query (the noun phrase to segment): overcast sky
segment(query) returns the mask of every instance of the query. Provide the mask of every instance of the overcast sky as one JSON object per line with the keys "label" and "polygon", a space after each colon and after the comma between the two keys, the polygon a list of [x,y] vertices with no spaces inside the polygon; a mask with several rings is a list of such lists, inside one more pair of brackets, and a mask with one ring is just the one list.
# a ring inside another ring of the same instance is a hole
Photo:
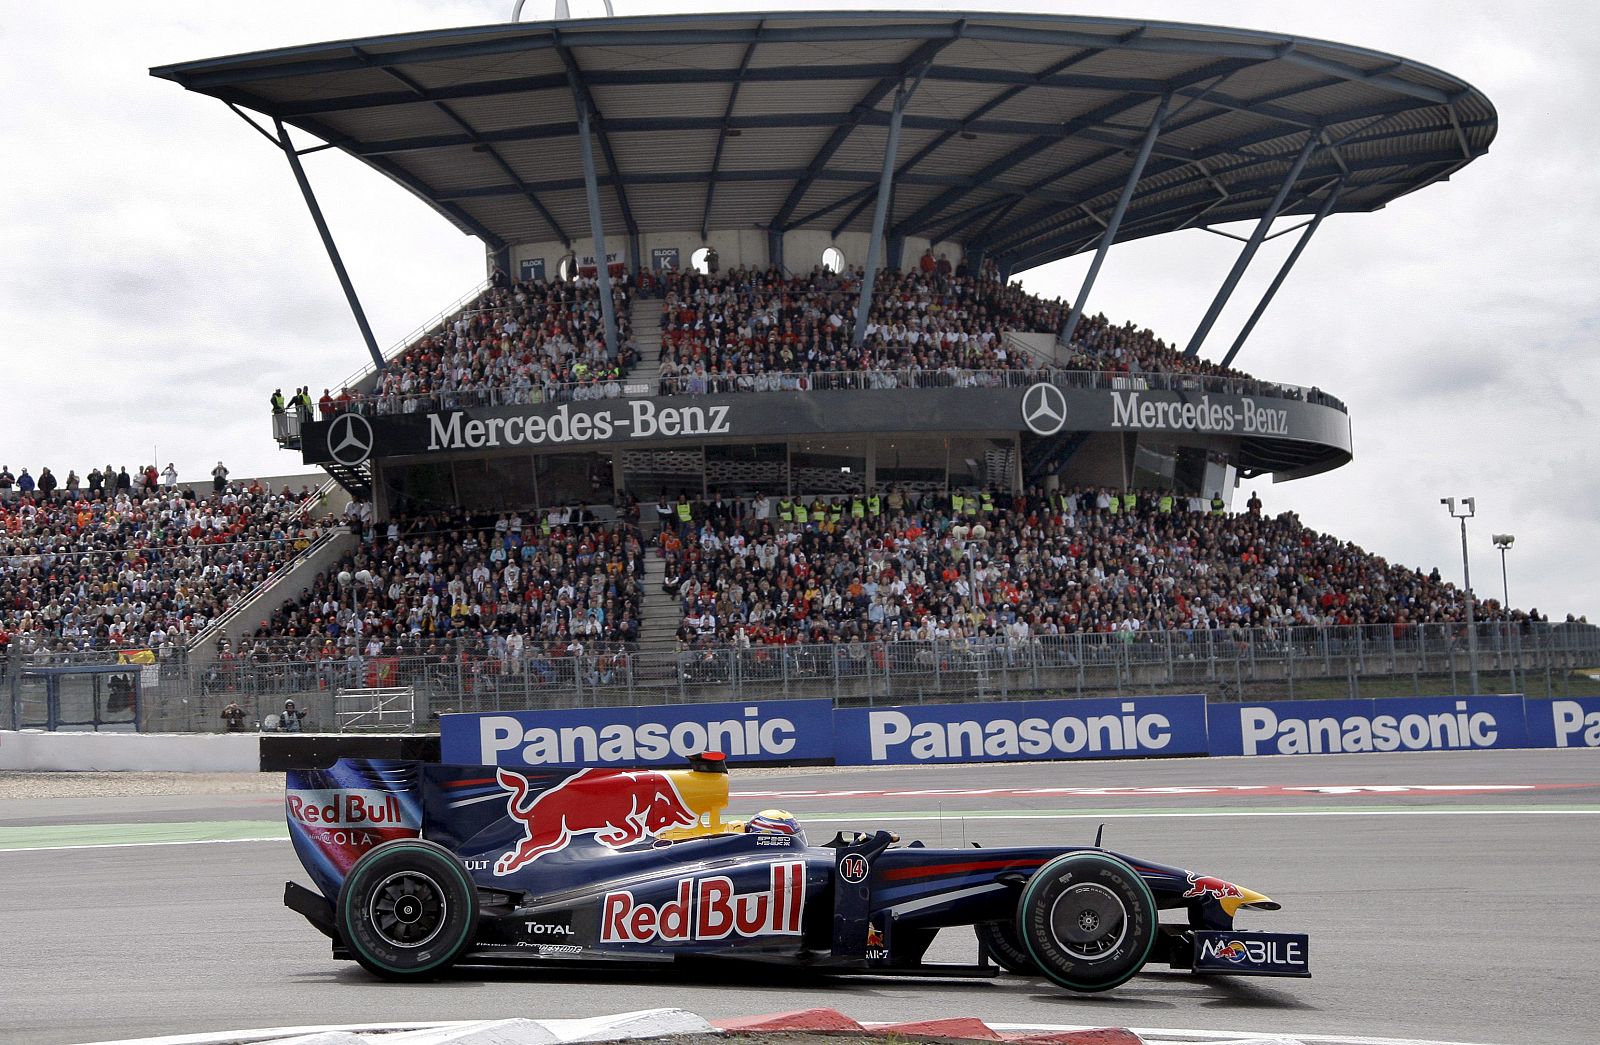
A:
{"label": "overcast sky", "polygon": [[[1477,496],[1470,534],[1475,586],[1490,598],[1501,592],[1492,532],[1516,534],[1510,565],[1511,602],[1556,616],[1600,612],[1600,475],[1594,390],[1600,386],[1600,251],[1599,16],[1591,3],[1329,3],[1125,1],[983,7],[1206,22],[1319,37],[1391,52],[1440,67],[1481,88],[1498,108],[1501,128],[1489,154],[1455,176],[1372,215],[1339,215],[1327,221],[1238,360],[1254,375],[1327,388],[1351,406],[1356,461],[1328,475],[1284,484],[1253,483],[1271,513],[1285,510],[1394,561],[1461,574],[1459,534],[1439,498]],[[0,283],[7,375],[0,407],[0,463],[56,470],[175,461],[184,478],[202,478],[219,457],[239,476],[304,470],[269,439],[266,402],[273,386],[331,385],[364,366],[365,351],[284,160],[221,104],[147,76],[152,65],[332,39],[506,20],[513,3],[407,0],[225,4],[209,0],[147,0],[144,4],[8,4],[6,61],[0,68],[4,279]],[[482,249],[399,187],[332,150],[305,162],[381,344],[392,346],[482,278]],[[1089,305],[1185,344],[1240,245],[1197,230],[1118,246],[1111,253]],[[1207,344],[1208,356],[1224,352],[1294,237],[1268,243]],[[1030,290],[1049,296],[1076,294],[1087,258],[1039,268],[1022,277]],[[619,14],[751,9],[760,5],[614,0]],[[575,15],[602,14],[600,3],[572,0]],[[898,2],[897,9],[979,6]],[[545,17],[551,6],[531,0],[527,17]]]}

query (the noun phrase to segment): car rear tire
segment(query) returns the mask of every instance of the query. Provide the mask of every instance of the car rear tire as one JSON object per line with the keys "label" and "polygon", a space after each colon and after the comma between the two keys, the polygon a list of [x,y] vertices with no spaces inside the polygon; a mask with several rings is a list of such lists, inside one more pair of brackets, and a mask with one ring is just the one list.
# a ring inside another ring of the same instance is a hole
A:
{"label": "car rear tire", "polygon": [[1086,851],[1062,855],[1041,867],[1027,883],[1018,902],[1017,933],[1026,951],[1043,975],[1062,987],[1082,993],[1110,990],[1134,976],[1146,964],[1158,934],[1156,904],[1151,890],[1138,873],[1122,861],[1103,853]]}
{"label": "car rear tire", "polygon": [[1018,935],[1015,924],[1009,921],[977,922],[974,927],[978,940],[988,954],[1000,968],[1015,975],[1035,977],[1042,973],[1025,949]]}
{"label": "car rear tire", "polygon": [[477,891],[465,869],[447,848],[419,839],[402,839],[379,845],[358,860],[341,886],[335,906],[337,928],[343,941],[357,962],[374,974],[389,980],[428,979],[452,965],[474,940],[478,918]]}

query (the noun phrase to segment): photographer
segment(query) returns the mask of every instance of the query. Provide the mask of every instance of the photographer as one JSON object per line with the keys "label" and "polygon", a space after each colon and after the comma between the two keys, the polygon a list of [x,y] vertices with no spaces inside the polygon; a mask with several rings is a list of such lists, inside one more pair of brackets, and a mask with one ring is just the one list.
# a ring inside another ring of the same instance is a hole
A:
{"label": "photographer", "polygon": [[307,714],[297,709],[293,700],[286,700],[281,714],[279,718],[278,728],[279,732],[302,732],[302,723]]}
{"label": "photographer", "polygon": [[232,701],[221,711],[220,716],[224,721],[228,732],[241,732],[246,730],[247,711],[236,701]]}

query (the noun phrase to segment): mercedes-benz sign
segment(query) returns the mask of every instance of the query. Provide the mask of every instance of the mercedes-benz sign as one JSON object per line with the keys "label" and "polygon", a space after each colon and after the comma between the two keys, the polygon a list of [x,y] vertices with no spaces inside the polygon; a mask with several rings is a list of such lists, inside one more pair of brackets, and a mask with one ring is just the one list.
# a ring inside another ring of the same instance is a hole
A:
{"label": "mercedes-benz sign", "polygon": [[374,435],[370,424],[361,414],[345,413],[336,417],[327,429],[327,443],[329,454],[336,463],[349,467],[358,465],[366,461],[370,455],[374,444]]}
{"label": "mercedes-benz sign", "polygon": [[1027,389],[1022,400],[1023,419],[1030,430],[1039,436],[1050,436],[1060,431],[1066,423],[1066,399],[1062,391],[1049,382],[1040,382]]}

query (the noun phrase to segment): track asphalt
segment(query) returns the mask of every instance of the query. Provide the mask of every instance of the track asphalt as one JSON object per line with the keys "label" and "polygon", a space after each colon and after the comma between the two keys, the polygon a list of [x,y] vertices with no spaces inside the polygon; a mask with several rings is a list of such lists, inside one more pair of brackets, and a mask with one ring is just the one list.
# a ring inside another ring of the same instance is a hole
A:
{"label": "track asphalt", "polygon": [[[883,827],[937,845],[1087,842],[1103,820],[1108,848],[1218,875],[1273,895],[1285,910],[1241,918],[1242,927],[1309,932],[1313,980],[1202,980],[1155,970],[1104,996],[1074,996],[1039,980],[797,980],[790,972],[465,972],[433,984],[391,986],[328,956],[325,940],[280,903],[284,880],[306,880],[283,836],[281,799],[269,782],[256,794],[120,795],[117,776],[104,775],[104,793],[74,798],[0,799],[0,1040],[18,1043],[63,1043],[238,1027],[510,1017],[572,1017],[670,1005],[717,1017],[828,1005],[866,1022],[970,1015],[1003,1023],[1121,1025],[1491,1042],[1594,1042],[1600,1018],[1592,977],[1600,959],[1600,755],[1590,750],[1496,752],[733,772],[734,815],[773,805],[792,809],[818,838],[840,826]],[[942,935],[929,959],[970,962],[976,951],[970,932]]]}

